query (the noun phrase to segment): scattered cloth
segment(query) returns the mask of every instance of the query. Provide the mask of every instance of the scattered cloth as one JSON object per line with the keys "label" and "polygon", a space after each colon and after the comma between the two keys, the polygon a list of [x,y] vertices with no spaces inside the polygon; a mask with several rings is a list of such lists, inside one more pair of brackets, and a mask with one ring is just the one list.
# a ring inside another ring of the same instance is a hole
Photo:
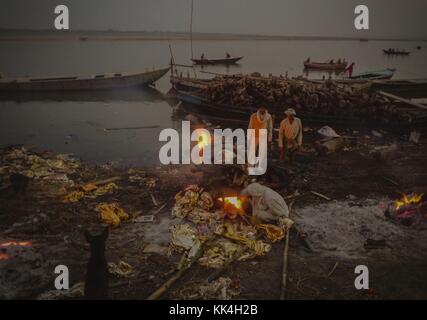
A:
{"label": "scattered cloth", "polygon": [[186,188],[178,193],[175,197],[176,202],[172,210],[172,214],[177,217],[181,218],[185,218],[191,212],[196,208],[199,208],[205,210],[210,210],[213,206],[213,200],[211,196],[208,192],[204,192],[202,188],[196,185],[191,185]]}
{"label": "scattered cloth", "polygon": [[70,298],[80,298],[84,296],[84,291],[85,283],[83,282],[79,282],[74,285],[68,290],[52,290],[45,292],[41,294],[37,297],[37,300],[60,300]]}
{"label": "scattered cloth", "polygon": [[268,240],[272,243],[278,242],[279,241],[284,238],[285,234],[284,229],[280,227],[270,224],[259,224],[255,227],[263,232]]}
{"label": "scattered cloth", "polygon": [[179,225],[175,225],[171,227],[172,237],[170,247],[171,251],[175,251],[179,252],[188,251],[188,258],[195,256],[199,249],[201,245],[201,241],[198,237],[198,233],[196,229],[192,228],[189,224],[181,224]]}
{"label": "scattered cloth", "polygon": [[340,137],[340,135],[336,133],[334,129],[328,126],[323,126],[325,127],[320,128],[317,132],[321,135],[325,137],[331,138]]}
{"label": "scattered cloth", "polygon": [[249,251],[243,244],[235,243],[228,239],[220,238],[212,242],[209,246],[204,252],[202,257],[198,261],[199,264],[206,267],[211,268],[217,269],[223,267],[228,261],[233,260],[242,261],[256,256],[253,252],[249,252]]}
{"label": "scattered cloth", "polygon": [[113,194],[117,189],[118,191],[118,186],[114,183],[109,183],[103,186],[98,187],[94,184],[90,183],[89,184],[83,185],[78,188],[81,190],[73,191],[64,197],[64,202],[68,203],[71,202],[77,202],[84,198],[91,198],[93,199],[106,194]]}
{"label": "scattered cloth", "polygon": [[246,234],[242,233],[243,232],[237,233],[232,224],[228,223],[225,223],[224,226],[225,227],[225,231],[224,235],[225,237],[242,243],[252,250],[254,251],[257,256],[261,256],[264,255],[270,251],[271,247],[272,246],[260,240],[249,239]]}
{"label": "scattered cloth", "polygon": [[100,213],[100,217],[102,221],[112,226],[112,227],[116,227],[119,226],[121,221],[124,221],[129,219],[129,215],[116,203],[101,203],[97,205],[96,210]]}
{"label": "scattered cloth", "polygon": [[117,264],[113,262],[109,262],[108,265],[108,269],[109,273],[114,275],[118,277],[128,277],[133,273],[133,269],[131,265],[123,261],[119,261]]}

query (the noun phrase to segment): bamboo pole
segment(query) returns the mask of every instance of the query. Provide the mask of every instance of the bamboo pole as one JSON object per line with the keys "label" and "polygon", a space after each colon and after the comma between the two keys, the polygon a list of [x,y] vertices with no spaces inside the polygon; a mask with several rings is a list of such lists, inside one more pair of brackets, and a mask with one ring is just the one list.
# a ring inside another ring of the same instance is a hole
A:
{"label": "bamboo pole", "polygon": [[179,278],[189,269],[190,269],[194,262],[198,261],[198,259],[202,256],[204,249],[204,247],[210,242],[209,238],[205,243],[201,245],[195,256],[189,261],[185,264],[170,278],[161,286],[146,299],[149,300],[156,300],[160,298],[164,293],[168,291]]}
{"label": "bamboo pole", "polygon": [[193,0],[191,0],[191,9],[190,26],[190,35],[191,53],[191,59],[195,58],[194,57],[193,50],[193,9],[194,5]]}
{"label": "bamboo pole", "polygon": [[[283,258],[282,280],[282,283],[280,295],[280,300],[284,300],[286,295],[287,281],[288,258],[289,244],[289,242],[290,228],[287,228],[286,233],[285,244]],[[292,208],[294,201],[290,203],[289,208],[289,219],[292,209]]]}

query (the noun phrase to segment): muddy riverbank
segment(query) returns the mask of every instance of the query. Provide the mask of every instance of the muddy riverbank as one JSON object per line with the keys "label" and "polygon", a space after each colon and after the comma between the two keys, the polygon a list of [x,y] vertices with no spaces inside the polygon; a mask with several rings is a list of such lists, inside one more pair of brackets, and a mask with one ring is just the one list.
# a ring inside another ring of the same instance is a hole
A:
{"label": "muddy riverbank", "polygon": [[[82,298],[78,286],[68,296],[52,294],[55,265],[62,264],[68,266],[70,273],[70,287],[84,280],[89,252],[89,247],[84,237],[84,230],[98,230],[108,221],[102,218],[98,205],[105,203],[116,203],[128,216],[111,229],[106,248],[107,261],[118,264],[122,261],[131,266],[132,271],[120,276],[112,271],[109,284],[111,297],[119,299],[145,299],[174,273],[182,255],[170,250],[171,226],[182,222],[171,214],[176,194],[189,185],[200,185],[215,198],[231,190],[238,191],[252,179],[235,166],[162,166],[122,169],[106,165],[87,165],[72,157],[47,153],[35,153],[19,146],[1,150],[0,242],[14,244],[2,247],[0,298]],[[326,155],[319,155],[311,145],[317,138],[317,128],[306,128],[305,151],[298,155],[293,165],[272,163],[267,174],[256,180],[280,193],[288,203],[293,202],[292,218],[303,234],[291,231],[290,243],[287,299],[306,299],[426,299],[427,295],[425,270],[427,266],[427,231],[425,217],[412,225],[404,225],[385,217],[383,208],[387,204],[400,198],[402,193],[424,193],[427,188],[425,166],[427,151],[425,141],[411,142],[404,136],[397,137],[384,132],[354,132],[349,129],[337,131],[342,135],[352,135],[352,143]],[[237,299],[279,299],[284,243],[280,242],[271,244],[271,250],[263,256],[243,261],[233,261],[219,276],[230,278],[238,294]],[[183,289],[190,283],[203,282],[214,270],[194,263],[190,271],[185,273],[161,298],[191,298]],[[362,264],[367,265],[370,272],[370,290],[358,291],[354,289],[354,267]],[[10,175],[17,172],[29,178],[26,192],[17,192],[10,183]],[[141,218],[153,215],[153,220],[144,222]],[[425,207],[421,211],[425,216]]]}

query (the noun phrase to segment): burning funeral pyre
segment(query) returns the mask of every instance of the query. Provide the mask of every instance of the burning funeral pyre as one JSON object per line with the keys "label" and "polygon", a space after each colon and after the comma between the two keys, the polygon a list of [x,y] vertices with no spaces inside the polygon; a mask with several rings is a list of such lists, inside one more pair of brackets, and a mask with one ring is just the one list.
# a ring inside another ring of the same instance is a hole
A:
{"label": "burning funeral pyre", "polygon": [[285,230],[275,225],[258,223],[252,219],[249,214],[250,206],[247,197],[238,195],[226,195],[214,200],[210,194],[201,187],[196,185],[191,185],[178,193],[175,198],[176,202],[171,213],[175,216],[182,219],[182,224],[174,225],[171,230],[172,234],[171,251],[182,252],[190,259],[195,258],[200,265],[212,268],[221,268],[234,260],[245,260],[259,256],[263,256],[271,250],[271,244],[284,238]]}

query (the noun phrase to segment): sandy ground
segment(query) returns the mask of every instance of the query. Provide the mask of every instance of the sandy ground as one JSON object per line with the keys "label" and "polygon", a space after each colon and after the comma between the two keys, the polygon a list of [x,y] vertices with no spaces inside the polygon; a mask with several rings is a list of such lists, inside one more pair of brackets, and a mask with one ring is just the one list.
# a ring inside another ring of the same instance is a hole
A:
{"label": "sandy ground", "polygon": [[[270,186],[287,198],[297,190],[301,195],[295,198],[292,214],[298,228],[304,232],[313,252],[309,251],[297,233],[291,232],[290,242],[287,299],[427,299],[427,277],[425,273],[427,265],[427,228],[425,222],[410,226],[400,225],[385,218],[381,207],[383,203],[399,198],[401,193],[425,192],[427,188],[425,165],[427,150],[423,141],[417,144],[407,142],[407,138],[388,135],[378,139],[358,132],[356,145],[351,148],[328,155],[300,154],[289,171],[273,171],[259,181]],[[87,170],[84,180],[89,181],[118,175],[122,176],[117,194],[70,204],[37,198],[30,195],[17,197],[7,190],[3,190],[0,197],[0,239],[31,240],[34,244],[12,262],[0,261],[3,274],[0,296],[4,298],[34,298],[52,288],[54,266],[61,263],[70,267],[70,285],[83,281],[89,252],[82,231],[90,227],[99,227],[100,222],[94,208],[99,201],[110,200],[118,201],[126,211],[132,215],[156,213],[153,223],[125,222],[111,231],[107,244],[107,261],[125,261],[135,268],[131,278],[111,278],[110,283],[110,296],[117,299],[145,299],[171,276],[180,256],[166,254],[170,236],[169,227],[176,222],[171,216],[172,198],[181,188],[189,184],[199,183],[214,192],[218,185],[214,178],[223,176],[227,169],[209,166],[201,167],[190,166],[143,168],[139,172],[156,179],[155,197],[159,205],[155,207],[147,190],[126,180],[129,175],[125,170],[98,166]],[[222,274],[239,283],[241,290],[240,299],[279,299],[284,243],[273,244],[272,250],[264,257],[231,264]],[[205,279],[213,271],[195,264],[162,298],[176,298],[177,290],[187,283]],[[371,290],[359,291],[354,289],[354,267],[364,264],[369,268]],[[397,145],[394,151],[379,160],[371,153],[381,146],[388,148],[393,144]],[[385,244],[377,248],[369,248],[364,245],[368,239],[383,240]],[[311,190],[322,193],[333,200],[328,201],[312,194]],[[164,203],[166,207],[158,211],[159,206]],[[156,252],[147,253],[147,247]]]}

